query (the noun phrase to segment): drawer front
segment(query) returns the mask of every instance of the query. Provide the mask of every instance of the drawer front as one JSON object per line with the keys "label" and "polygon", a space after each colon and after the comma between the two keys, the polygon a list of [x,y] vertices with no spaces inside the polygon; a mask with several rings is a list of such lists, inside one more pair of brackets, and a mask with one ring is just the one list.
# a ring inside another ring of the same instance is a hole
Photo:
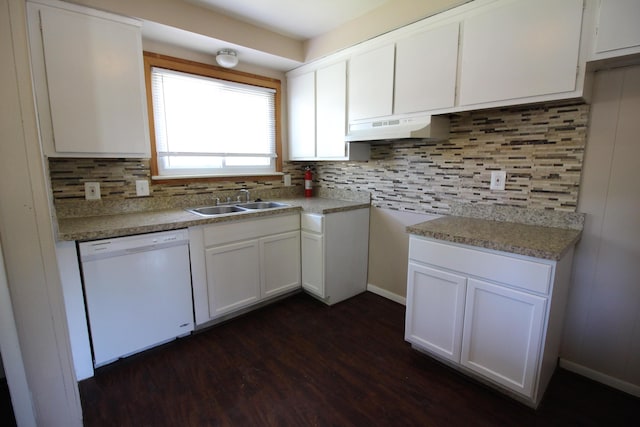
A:
{"label": "drawer front", "polygon": [[320,214],[301,214],[301,226],[302,230],[307,231],[318,233],[322,234],[324,226],[324,216]]}
{"label": "drawer front", "polygon": [[292,215],[277,216],[255,219],[240,220],[221,224],[213,224],[204,227],[204,245],[207,247],[231,242],[251,239],[300,229],[300,215],[297,213]]}
{"label": "drawer front", "polygon": [[449,269],[455,271],[488,279],[497,282],[543,294],[548,294],[553,271],[553,265],[541,262],[488,252],[478,249],[467,248],[439,242],[411,235],[410,241],[409,258],[416,261]]}

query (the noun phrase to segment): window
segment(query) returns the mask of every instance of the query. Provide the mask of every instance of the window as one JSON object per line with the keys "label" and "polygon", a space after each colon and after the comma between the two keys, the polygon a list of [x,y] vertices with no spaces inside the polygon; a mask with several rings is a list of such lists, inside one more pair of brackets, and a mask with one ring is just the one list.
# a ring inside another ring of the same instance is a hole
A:
{"label": "window", "polygon": [[149,53],[145,53],[145,62],[152,143],[152,173],[155,178],[191,178],[206,177],[269,176],[281,171],[279,117],[280,82],[277,80]]}

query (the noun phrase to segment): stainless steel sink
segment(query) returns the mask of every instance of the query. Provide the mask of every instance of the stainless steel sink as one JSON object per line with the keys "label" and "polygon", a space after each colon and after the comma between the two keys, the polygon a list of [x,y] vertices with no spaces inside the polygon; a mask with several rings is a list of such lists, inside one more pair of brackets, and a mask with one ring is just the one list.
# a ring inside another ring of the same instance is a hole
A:
{"label": "stainless steel sink", "polygon": [[245,212],[248,210],[241,207],[234,205],[221,205],[217,206],[207,206],[195,208],[185,209],[188,211],[199,215],[206,216],[210,216],[224,214],[239,212]]}
{"label": "stainless steel sink", "polygon": [[260,201],[258,202],[239,203],[234,205],[223,205],[205,206],[194,208],[188,208],[187,211],[202,216],[212,216],[224,214],[246,212],[256,210],[279,208],[291,206],[288,204],[270,201]]}
{"label": "stainless steel sink", "polygon": [[244,203],[236,205],[237,206],[245,209],[254,210],[267,209],[285,207],[291,206],[290,205],[283,203],[268,201],[259,201],[261,202],[256,202]]}

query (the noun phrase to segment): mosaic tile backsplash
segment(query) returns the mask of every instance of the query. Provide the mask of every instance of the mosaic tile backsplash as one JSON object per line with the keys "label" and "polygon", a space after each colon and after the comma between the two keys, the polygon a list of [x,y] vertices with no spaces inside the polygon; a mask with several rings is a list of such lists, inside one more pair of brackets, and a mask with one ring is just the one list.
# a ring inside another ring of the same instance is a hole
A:
{"label": "mosaic tile backsplash", "polygon": [[[587,132],[589,106],[585,104],[558,106],[533,106],[475,111],[450,115],[450,140],[442,142],[413,141],[371,146],[371,161],[347,163],[318,163],[316,167],[320,185],[329,188],[348,188],[372,192],[372,206],[401,210],[430,213],[448,214],[452,205],[460,202],[509,206],[574,212],[576,208]],[[507,174],[505,191],[489,191],[490,176],[492,170],[505,170]]]}
{"label": "mosaic tile backsplash", "polygon": [[[314,183],[320,192],[326,190],[371,192],[373,206],[418,212],[448,214],[452,205],[462,202],[522,207],[572,212],[576,209],[588,119],[588,104],[561,105],[545,105],[476,111],[451,115],[451,133],[448,141],[438,142],[415,141],[371,146],[371,160],[364,162],[284,162],[284,173],[291,174],[294,188],[286,188],[281,181],[246,181],[151,184],[151,198],[212,194],[225,195],[246,187],[256,193],[276,194],[280,191],[303,191],[303,166],[310,165],[314,170]],[[138,199],[135,194],[135,180],[150,178],[149,160],[123,159],[61,159],[49,158],[49,168],[54,201],[58,204],[84,201],[84,181],[99,181],[104,202]],[[489,191],[491,170],[507,171],[506,191]]]}

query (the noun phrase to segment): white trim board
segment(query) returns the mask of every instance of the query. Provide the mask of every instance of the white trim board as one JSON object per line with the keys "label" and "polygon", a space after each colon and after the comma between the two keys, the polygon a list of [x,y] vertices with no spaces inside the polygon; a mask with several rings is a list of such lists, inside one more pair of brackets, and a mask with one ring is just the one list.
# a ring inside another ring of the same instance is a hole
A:
{"label": "white trim board", "polygon": [[367,290],[373,293],[398,303],[406,306],[406,298],[371,284],[367,284]]}
{"label": "white trim board", "polygon": [[597,371],[562,358],[560,357],[559,366],[565,369],[611,387],[640,398],[640,386],[618,379]]}

